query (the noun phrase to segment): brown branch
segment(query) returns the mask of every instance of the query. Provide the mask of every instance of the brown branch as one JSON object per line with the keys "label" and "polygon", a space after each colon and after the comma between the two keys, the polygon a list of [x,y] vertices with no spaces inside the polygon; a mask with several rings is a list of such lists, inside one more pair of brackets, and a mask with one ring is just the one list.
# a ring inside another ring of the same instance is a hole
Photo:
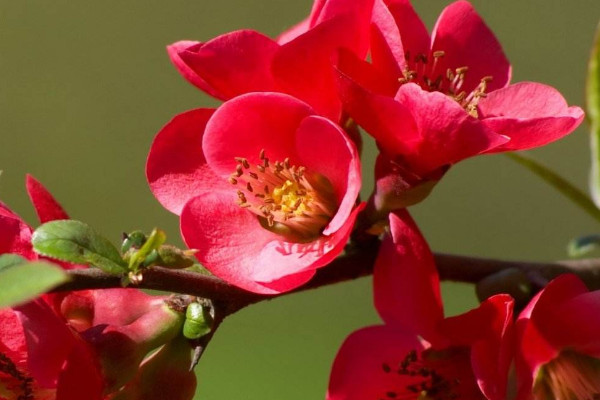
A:
{"label": "brown branch", "polygon": [[[600,289],[600,259],[591,259],[548,262],[531,262],[498,260],[436,253],[435,258],[441,279],[471,283],[476,283],[493,274],[512,268],[520,269],[534,285],[541,286],[551,279],[562,273],[571,272],[578,274],[586,283],[590,289]],[[250,304],[275,297],[252,293],[236,287],[216,277],[183,270],[174,270],[161,267],[151,267],[144,271],[142,283],[132,287],[187,294],[210,299],[223,307],[226,316]],[[351,280],[371,274],[379,245],[378,240],[358,247],[351,247],[346,253],[335,260],[326,268],[319,269],[311,281],[290,293],[312,289],[340,282]],[[120,287],[120,277],[109,275],[95,268],[69,271],[70,281],[58,287],[53,291],[63,291]]]}

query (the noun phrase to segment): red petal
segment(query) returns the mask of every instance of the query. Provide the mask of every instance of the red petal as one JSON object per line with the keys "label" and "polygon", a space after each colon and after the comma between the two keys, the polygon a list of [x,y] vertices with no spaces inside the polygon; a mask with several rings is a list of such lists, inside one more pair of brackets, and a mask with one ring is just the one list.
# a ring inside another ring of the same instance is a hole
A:
{"label": "red petal", "polygon": [[73,349],[65,361],[60,376],[57,386],[57,391],[56,400],[79,400],[83,399],[90,400],[100,400],[104,398],[103,395],[104,384],[98,365],[90,348],[79,338],[74,344]]}
{"label": "red petal", "polygon": [[474,374],[481,390],[489,400],[506,400],[506,393],[509,369],[513,358],[514,345],[513,316],[513,299],[507,295],[497,295],[483,302],[479,308],[485,315],[469,327],[470,324],[465,324],[461,330],[463,334],[473,328],[480,333],[481,337],[473,345],[471,349],[471,362]]}
{"label": "red petal", "polygon": [[21,323],[17,315],[12,309],[7,308],[5,309],[0,309],[0,326],[2,327],[0,331],[0,354],[4,354],[20,368],[27,368],[27,350],[25,337]]}
{"label": "red petal", "polygon": [[282,45],[292,40],[306,32],[310,27],[310,18],[305,18],[307,19],[303,20],[282,33],[278,36],[276,40],[278,44]]}
{"label": "red petal", "polygon": [[479,85],[481,79],[487,76],[492,76],[493,80],[488,83],[488,90],[492,91],[504,87],[509,83],[511,75],[511,66],[504,53],[500,44],[492,32],[470,4],[466,1],[459,0],[446,7],[440,16],[432,33],[432,51],[444,51],[446,55],[440,60],[439,70],[445,72],[448,67],[453,71],[457,68],[467,66],[468,70],[461,89],[469,93]]}
{"label": "red petal", "polygon": [[309,271],[300,275],[286,276],[266,286],[256,281],[254,277],[260,269],[276,261],[280,274],[285,275],[288,270],[298,259],[291,259],[291,266],[283,253],[278,253],[278,260],[273,260],[264,254],[267,245],[280,246],[286,245],[277,235],[263,228],[253,213],[240,207],[235,203],[236,197],[234,191],[214,192],[202,194],[188,202],[181,215],[181,231],[187,246],[200,250],[197,256],[200,262],[214,274],[234,285],[256,293],[273,294],[288,291],[308,281],[315,271]]}
{"label": "red petal", "polygon": [[213,172],[207,164],[202,149],[202,141],[206,123],[215,110],[209,109],[197,109],[178,115],[165,126],[155,138],[148,157],[146,168],[146,175],[152,192],[165,208],[176,214],[180,214],[183,207],[188,200],[203,191],[226,185],[224,181]]}
{"label": "red petal", "polygon": [[51,309],[43,301],[36,301],[20,306],[15,309],[22,323],[27,343],[29,357],[28,362],[29,370],[41,387],[48,388],[56,387],[63,365],[75,347],[75,335]]}
{"label": "red petal", "polygon": [[406,155],[407,160],[420,175],[424,175],[444,165],[450,165],[469,157],[485,152],[507,142],[509,139],[488,129],[478,120],[470,116],[459,104],[440,92],[426,92],[414,83],[407,83],[399,89],[396,99],[399,103],[409,109],[416,123],[422,142],[415,153]]}
{"label": "red petal", "polygon": [[310,243],[291,243],[280,240],[274,240],[266,244],[261,253],[264,265],[259,269],[255,270],[252,276],[256,281],[264,283],[273,281],[291,274],[295,274],[316,269],[325,266],[335,259],[342,251],[348,240],[357,215],[364,208],[365,202],[356,208],[336,231],[329,235],[322,235]]}
{"label": "red petal", "polygon": [[37,255],[33,252],[31,244],[31,228],[19,217],[6,207],[0,204],[0,232],[0,254],[9,253],[13,253],[18,254],[27,259],[37,259]]}
{"label": "red petal", "polygon": [[333,58],[339,48],[345,48],[352,49],[358,34],[354,29],[354,22],[352,16],[345,14],[322,23],[281,47],[274,58],[273,71],[279,87],[284,91],[308,103],[320,114],[334,121],[338,121],[341,113],[341,104],[338,98],[333,67]]}
{"label": "red petal", "polygon": [[246,157],[252,165],[261,163],[259,156],[261,150],[264,149],[267,157],[272,161],[282,161],[288,156],[292,164],[299,164],[296,152],[295,134],[302,120],[313,113],[309,106],[295,98],[281,93],[252,93],[237,97],[225,103],[219,107],[207,125],[202,147],[208,163],[215,172],[225,178],[235,171],[237,163],[235,157]]}
{"label": "red petal", "polygon": [[414,56],[420,53],[424,54],[428,54],[430,49],[430,36],[425,25],[413,8],[409,0],[392,0],[387,2],[387,6],[399,30],[402,42],[403,48]]}
{"label": "red petal", "polygon": [[340,72],[339,77],[340,94],[344,107],[351,117],[372,136],[376,139],[380,148],[388,154],[402,154],[414,151],[420,139],[416,124],[408,109],[394,100],[393,98],[372,93],[362,87],[350,77]]}
{"label": "red petal", "polygon": [[182,59],[180,53],[187,51],[193,52],[202,47],[203,43],[194,41],[180,41],[167,46],[167,51],[171,61],[183,77],[198,88],[210,95],[218,99],[224,100],[226,98],[224,95],[219,93],[213,88],[200,76]]}
{"label": "red petal", "polygon": [[327,119],[315,115],[304,119],[300,125],[296,134],[296,149],[301,165],[305,166],[308,171],[317,172],[327,177],[334,189],[337,199],[338,208],[337,213],[323,232],[324,235],[329,235],[338,230],[345,223],[353,209],[361,187],[360,161],[358,153],[354,144],[339,127]]}
{"label": "red petal", "polygon": [[416,334],[393,327],[387,326],[371,326],[354,332],[347,338],[338,352],[332,368],[326,400],[351,400],[382,399],[393,398],[386,394],[393,391],[400,398],[408,398],[410,392],[405,388],[413,382],[405,376],[397,374],[396,369],[411,350],[419,352],[425,348]]}
{"label": "red petal", "polygon": [[61,206],[44,186],[31,175],[26,175],[26,188],[41,223],[43,223],[54,220],[69,219],[68,215]]}
{"label": "red petal", "polygon": [[443,309],[439,284],[439,279],[432,254],[426,242],[410,216],[405,210],[390,214],[390,225],[391,237],[387,236],[382,245],[374,268],[374,291],[375,305],[381,317],[387,324],[399,326],[422,335],[426,340],[430,340],[435,331],[437,325],[443,318]]}
{"label": "red petal", "polygon": [[524,150],[544,145],[559,139],[573,131],[583,121],[584,113],[579,107],[569,107],[562,95],[554,88],[539,83],[521,82],[502,89],[494,91],[485,98],[481,100],[479,106],[480,116],[486,126],[498,133],[510,137],[511,140],[493,151],[501,151]]}
{"label": "red petal", "polygon": [[192,47],[177,53],[187,67],[193,71],[215,91],[220,94],[220,98],[228,99],[244,93],[258,91],[271,91],[275,89],[271,72],[271,63],[275,53],[280,47],[276,42],[258,32],[250,30],[240,30],[219,36],[199,46]]}

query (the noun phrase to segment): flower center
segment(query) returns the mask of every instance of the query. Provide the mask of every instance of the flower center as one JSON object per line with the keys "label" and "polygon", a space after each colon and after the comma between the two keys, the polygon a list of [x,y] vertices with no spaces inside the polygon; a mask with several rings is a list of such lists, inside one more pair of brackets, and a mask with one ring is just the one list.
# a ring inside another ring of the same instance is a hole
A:
{"label": "flower center", "polygon": [[558,357],[543,366],[537,375],[533,390],[534,400],[547,400],[551,399],[570,400],[595,400],[600,398],[600,360],[586,355],[580,354],[571,350],[567,350],[560,353]]}
{"label": "flower center", "polygon": [[297,242],[309,241],[319,236],[335,214],[337,206],[333,187],[327,178],[318,173],[308,174],[305,167],[292,165],[287,157],[283,162],[277,161],[272,162],[267,158],[264,149],[259,154],[261,164],[253,165],[245,158],[236,158],[237,163],[236,170],[229,178],[229,182],[238,188],[238,203],[241,207],[246,208],[258,216],[262,226],[269,230],[282,235],[288,239]]}
{"label": "flower center", "polygon": [[2,353],[0,353],[0,399],[5,400],[34,400],[33,386],[33,379],[22,373],[12,361],[12,360]]}
{"label": "flower center", "polygon": [[449,68],[444,72],[439,66],[440,60],[445,56],[445,51],[434,51],[430,57],[422,53],[418,54],[412,59],[409,51],[405,53],[407,64],[403,72],[403,76],[398,80],[402,84],[412,82],[418,84],[423,90],[442,92],[454,100],[464,108],[474,118],[478,118],[477,106],[481,98],[486,97],[487,84],[492,80],[492,76],[486,76],[481,79],[479,85],[473,90],[467,93],[462,87],[468,70],[467,65],[453,70]]}
{"label": "flower center", "polygon": [[400,390],[389,390],[385,392],[385,399],[436,400],[447,400],[460,398],[455,389],[461,382],[457,379],[448,379],[438,372],[426,359],[446,358],[448,356],[442,352],[430,350],[425,351],[420,355],[424,358],[420,361],[417,351],[413,350],[408,353],[395,369],[387,363],[382,364],[383,372],[387,374],[395,374],[401,378]]}

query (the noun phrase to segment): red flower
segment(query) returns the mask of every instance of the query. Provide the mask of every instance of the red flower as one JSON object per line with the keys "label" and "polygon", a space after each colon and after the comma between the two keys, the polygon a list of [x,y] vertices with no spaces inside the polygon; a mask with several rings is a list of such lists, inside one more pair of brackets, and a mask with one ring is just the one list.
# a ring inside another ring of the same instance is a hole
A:
{"label": "red flower", "polygon": [[[59,400],[104,399],[105,395],[115,392],[135,376],[144,357],[149,351],[171,340],[180,332],[183,315],[169,309],[165,303],[165,297],[150,296],[140,291],[125,289],[106,289],[102,290],[51,294],[12,309],[0,309],[0,399],[16,400],[20,399]],[[30,244],[32,230],[25,222],[5,205],[0,203],[0,254],[13,253],[34,261],[37,257]],[[35,178],[27,176],[27,190],[41,221],[69,218],[64,211],[48,191]],[[66,263],[61,263],[66,268],[82,268]]]}
{"label": "red flower", "polygon": [[332,370],[327,400],[399,399],[505,399],[508,368],[512,357],[511,348],[512,300],[508,295],[496,295],[485,301],[476,309],[455,317],[444,318],[439,288],[439,280],[432,255],[424,239],[406,212],[399,214],[390,214],[391,235],[384,240],[374,269],[374,292],[376,308],[386,324],[359,329],[348,337],[337,354]]}
{"label": "red flower", "polygon": [[316,269],[327,264],[341,252],[351,230],[358,209],[354,207],[360,187],[360,166],[356,149],[340,127],[315,113],[307,104],[287,95],[276,93],[251,93],[228,101],[216,110],[199,109],[179,115],[163,128],[154,141],[147,163],[147,176],[153,193],[164,206],[181,217],[181,230],[188,247],[197,249],[200,262],[214,274],[240,287],[259,293],[277,293],[287,291],[304,283],[312,277]]}
{"label": "red flower", "polygon": [[274,40],[256,31],[242,30],[225,34],[206,42],[180,41],[168,47],[168,52],[174,64],[186,79],[210,95],[222,100],[227,100],[244,93],[259,91],[276,91],[290,94],[310,104],[318,113],[336,121],[340,118],[341,108],[335,84],[332,58],[337,48],[345,48],[364,59],[368,48],[368,32],[373,0],[316,0],[310,17]]}
{"label": "red flower", "polygon": [[562,275],[549,283],[544,290],[537,295],[520,315],[516,324],[518,335],[516,358],[519,400],[534,399],[595,400],[600,392],[600,326],[598,316],[600,312],[600,291],[589,292],[584,283],[574,275]]}
{"label": "red flower", "polygon": [[[0,398],[14,400],[27,398],[68,400],[87,399],[101,399],[103,387],[101,373],[95,356],[90,346],[84,342],[44,300],[39,299],[11,309],[0,309]],[[37,259],[30,242],[32,230],[23,220],[5,205],[0,203],[0,254],[13,253],[31,260]],[[29,195],[41,220],[46,221],[56,218],[68,218],[65,212],[44,187],[31,176],[27,176],[27,187]],[[48,296],[45,300],[52,301],[53,297]]]}
{"label": "red flower", "polygon": [[[406,187],[413,186],[423,180],[438,180],[450,165],[477,154],[528,149],[544,145],[560,138],[573,131],[583,119],[583,111],[578,107],[569,107],[559,92],[552,88],[538,83],[523,82],[508,86],[511,75],[511,68],[497,39],[467,1],[454,2],[442,12],[430,36],[408,0],[377,0],[374,7],[371,41],[372,63],[367,63],[349,52],[341,51],[339,65],[339,82],[343,104],[352,118],[377,140],[382,153],[378,178],[391,174],[401,176]],[[403,182],[396,182],[397,190]]]}

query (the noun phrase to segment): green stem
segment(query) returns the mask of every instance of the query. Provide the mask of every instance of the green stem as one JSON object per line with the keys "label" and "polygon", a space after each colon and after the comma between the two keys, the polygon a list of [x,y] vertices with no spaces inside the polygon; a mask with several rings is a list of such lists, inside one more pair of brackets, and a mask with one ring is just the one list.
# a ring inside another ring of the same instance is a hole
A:
{"label": "green stem", "polygon": [[581,208],[597,221],[600,222],[600,211],[587,194],[562,177],[545,165],[522,153],[504,153],[509,158],[525,167],[537,175]]}

